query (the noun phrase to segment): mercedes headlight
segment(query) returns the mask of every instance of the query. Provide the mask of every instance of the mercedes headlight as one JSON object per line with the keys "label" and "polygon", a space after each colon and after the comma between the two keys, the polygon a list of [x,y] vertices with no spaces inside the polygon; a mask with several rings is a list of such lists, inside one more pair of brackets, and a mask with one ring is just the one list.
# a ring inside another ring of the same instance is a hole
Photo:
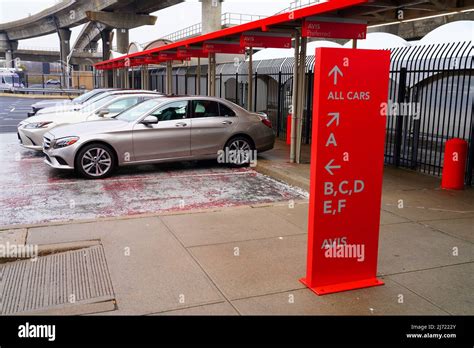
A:
{"label": "mercedes headlight", "polygon": [[56,140],[53,147],[56,148],[62,148],[75,144],[79,139],[79,137],[65,137]]}
{"label": "mercedes headlight", "polygon": [[28,129],[32,129],[47,128],[48,125],[52,123],[52,121],[47,121],[45,122],[29,123],[23,128]]}

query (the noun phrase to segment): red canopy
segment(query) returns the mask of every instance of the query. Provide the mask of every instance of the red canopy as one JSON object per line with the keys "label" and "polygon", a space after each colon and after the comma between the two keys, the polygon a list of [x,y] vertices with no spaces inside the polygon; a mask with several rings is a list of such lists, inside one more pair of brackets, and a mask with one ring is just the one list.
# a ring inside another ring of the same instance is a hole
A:
{"label": "red canopy", "polygon": [[[191,57],[202,57],[207,52],[203,49],[203,45],[206,41],[217,40],[240,45],[242,34],[251,32],[256,33],[280,32],[284,31],[288,32],[302,26],[302,19],[323,14],[327,15],[342,9],[367,3],[371,0],[332,0],[324,3],[309,6],[255,21],[217,31],[148,50],[134,53],[117,58],[101,62],[94,65],[96,69],[102,70],[106,70],[149,64],[155,64],[171,60],[177,60],[188,59]],[[178,49],[183,53],[185,49],[186,54],[178,53]],[[333,14],[337,17],[337,13]]]}

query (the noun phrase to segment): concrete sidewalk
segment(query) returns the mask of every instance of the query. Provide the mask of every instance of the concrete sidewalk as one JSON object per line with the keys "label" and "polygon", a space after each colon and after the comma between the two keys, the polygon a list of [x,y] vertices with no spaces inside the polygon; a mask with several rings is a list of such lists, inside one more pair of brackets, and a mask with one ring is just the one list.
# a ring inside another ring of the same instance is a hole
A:
{"label": "concrete sidewalk", "polygon": [[[474,193],[472,189],[461,192],[441,191],[437,179],[399,170],[389,169],[385,171],[378,268],[380,277],[385,281],[385,286],[358,290],[319,297],[304,287],[298,280],[305,275],[308,203],[302,202],[261,206],[235,207],[200,213],[179,213],[157,216],[38,227],[0,233],[3,238],[38,245],[95,240],[103,245],[115,295],[115,310],[105,307],[106,314],[177,314],[181,315],[206,314],[240,314],[244,315],[263,314],[373,315],[474,314],[474,239],[472,227],[474,223]],[[100,312],[100,310],[76,309],[77,305],[68,305],[58,312],[63,314]],[[399,200],[403,200],[404,208],[399,208]]]}

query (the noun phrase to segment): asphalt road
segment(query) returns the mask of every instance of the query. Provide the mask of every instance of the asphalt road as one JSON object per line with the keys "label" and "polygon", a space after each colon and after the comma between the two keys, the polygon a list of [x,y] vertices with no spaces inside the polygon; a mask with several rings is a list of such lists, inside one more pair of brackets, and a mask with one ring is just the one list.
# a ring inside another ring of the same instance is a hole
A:
{"label": "asphalt road", "polygon": [[16,133],[16,129],[19,122],[26,118],[27,118],[27,112],[31,111],[31,105],[41,100],[42,99],[29,98],[1,97],[0,98],[0,133]]}

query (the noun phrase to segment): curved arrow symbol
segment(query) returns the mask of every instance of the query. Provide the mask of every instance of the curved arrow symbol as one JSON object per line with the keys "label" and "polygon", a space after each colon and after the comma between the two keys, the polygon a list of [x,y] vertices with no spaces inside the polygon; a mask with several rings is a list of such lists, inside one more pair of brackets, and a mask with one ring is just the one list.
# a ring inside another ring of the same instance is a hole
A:
{"label": "curved arrow symbol", "polygon": [[339,165],[332,165],[334,161],[334,159],[330,161],[325,167],[326,170],[332,177],[334,174],[332,170],[333,169],[339,169],[342,167]]}
{"label": "curved arrow symbol", "polygon": [[338,81],[338,76],[339,74],[342,78],[344,76],[342,72],[338,66],[337,65],[330,71],[328,76],[334,75],[334,85],[337,85]]}

